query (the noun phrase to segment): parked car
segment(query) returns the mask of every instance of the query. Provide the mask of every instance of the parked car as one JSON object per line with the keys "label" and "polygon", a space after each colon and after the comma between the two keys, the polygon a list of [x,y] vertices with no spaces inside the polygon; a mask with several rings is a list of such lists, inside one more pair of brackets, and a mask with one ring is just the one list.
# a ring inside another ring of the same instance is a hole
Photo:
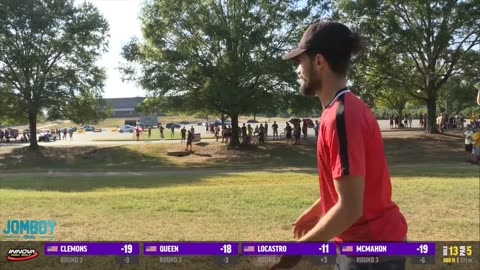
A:
{"label": "parked car", "polygon": [[95,127],[87,125],[83,126],[80,128],[83,129],[85,131],[94,131],[95,129]]}
{"label": "parked car", "polygon": [[167,129],[171,129],[172,125],[176,128],[174,129],[178,129],[181,128],[181,125],[177,123],[167,123],[166,126]]}
{"label": "parked car", "polygon": [[41,142],[45,142],[56,141],[58,138],[58,134],[52,134],[50,130],[48,129],[42,129],[44,130],[40,130],[39,137],[38,141]]}
{"label": "parked car", "polygon": [[185,120],[183,121],[181,121],[180,124],[187,125],[191,123]]}
{"label": "parked car", "polygon": [[[212,123],[216,126],[222,125],[222,121],[219,119],[216,120]],[[225,120],[224,123],[226,126],[232,125],[231,120]]]}
{"label": "parked car", "polygon": [[254,119],[251,119],[246,122],[248,123],[260,123],[258,121]]}
{"label": "parked car", "polygon": [[123,125],[119,127],[118,131],[121,133],[127,132],[132,133],[134,132],[134,127],[133,127],[129,125]]}

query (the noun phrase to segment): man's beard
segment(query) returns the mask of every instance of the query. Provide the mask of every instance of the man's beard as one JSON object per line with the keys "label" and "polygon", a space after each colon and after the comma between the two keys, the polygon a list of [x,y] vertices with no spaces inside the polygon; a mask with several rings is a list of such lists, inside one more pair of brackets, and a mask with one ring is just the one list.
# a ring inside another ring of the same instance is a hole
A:
{"label": "man's beard", "polygon": [[300,93],[305,96],[316,96],[317,93],[321,87],[322,83],[320,79],[318,78],[313,78],[313,70],[310,70],[309,78],[307,78],[303,76],[300,80]]}

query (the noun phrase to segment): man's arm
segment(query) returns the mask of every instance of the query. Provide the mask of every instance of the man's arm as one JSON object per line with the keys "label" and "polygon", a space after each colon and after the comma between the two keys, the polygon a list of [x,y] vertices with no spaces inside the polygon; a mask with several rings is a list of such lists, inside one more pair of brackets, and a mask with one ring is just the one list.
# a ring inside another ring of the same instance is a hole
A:
{"label": "man's arm", "polygon": [[477,104],[480,105],[480,88],[478,89],[477,100]]}
{"label": "man's arm", "polygon": [[317,199],[308,210],[308,211],[312,210],[313,211],[322,211],[320,210],[321,208],[321,198]]}
{"label": "man's arm", "polygon": [[339,235],[347,229],[359,219],[363,214],[364,179],[362,176],[343,176],[334,180],[335,188],[338,195],[338,202],[322,217],[314,228],[297,241],[302,242],[309,242],[316,241],[321,242],[330,240],[335,236]]}

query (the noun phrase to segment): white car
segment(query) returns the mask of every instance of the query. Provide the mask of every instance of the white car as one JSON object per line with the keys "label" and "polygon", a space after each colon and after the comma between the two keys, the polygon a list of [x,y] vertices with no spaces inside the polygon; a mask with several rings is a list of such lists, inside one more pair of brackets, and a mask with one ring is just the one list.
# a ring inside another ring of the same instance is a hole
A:
{"label": "white car", "polygon": [[127,125],[122,125],[124,126],[120,126],[118,130],[119,130],[120,133],[129,132],[129,133],[133,133],[134,131],[134,127]]}

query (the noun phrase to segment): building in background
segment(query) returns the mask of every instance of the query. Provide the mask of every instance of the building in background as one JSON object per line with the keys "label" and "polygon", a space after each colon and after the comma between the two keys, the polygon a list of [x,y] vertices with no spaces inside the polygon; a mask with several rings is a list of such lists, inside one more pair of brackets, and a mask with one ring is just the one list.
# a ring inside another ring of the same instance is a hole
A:
{"label": "building in background", "polygon": [[110,118],[111,117],[118,118],[122,118],[139,117],[140,115],[135,109],[139,103],[140,103],[146,98],[144,97],[132,97],[130,98],[107,98],[105,99],[107,103],[111,105],[112,111]]}

